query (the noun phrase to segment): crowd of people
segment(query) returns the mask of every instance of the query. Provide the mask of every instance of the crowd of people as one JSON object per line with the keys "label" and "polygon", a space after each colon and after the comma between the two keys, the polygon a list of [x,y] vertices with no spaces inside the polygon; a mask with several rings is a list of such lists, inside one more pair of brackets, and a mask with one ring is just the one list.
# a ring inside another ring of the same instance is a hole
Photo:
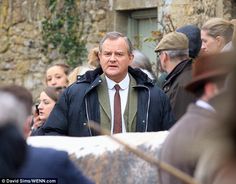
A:
{"label": "crowd of people", "polygon": [[[235,90],[234,58],[235,32],[233,21],[228,21],[221,18],[212,18],[200,28],[194,25],[185,25],[172,32],[165,34],[156,47],[154,51],[157,55],[157,64],[160,72],[158,76],[153,72],[152,65],[147,56],[139,50],[134,49],[128,37],[118,32],[108,32],[101,40],[97,48],[92,49],[88,56],[88,63],[84,66],[79,66],[72,71],[66,64],[57,64],[49,67],[45,74],[45,87],[38,98],[38,102],[33,105],[33,98],[30,92],[22,86],[13,85],[0,87],[0,138],[2,142],[0,152],[0,178],[9,177],[38,178],[43,177],[56,178],[62,183],[92,183],[70,160],[67,153],[50,149],[35,148],[27,145],[25,140],[29,136],[57,135],[83,137],[88,136],[95,136],[99,134],[88,126],[91,121],[95,122],[112,134],[132,132],[152,132],[168,130],[169,134],[162,146],[159,157],[161,161],[165,162],[188,174],[203,184],[233,183],[235,177],[232,171],[236,166],[236,147],[234,118],[232,110],[234,107],[235,93],[229,92]],[[169,173],[160,170],[159,175],[161,184],[175,184],[183,182]],[[18,156],[14,155],[15,149],[19,150]],[[208,161],[212,162],[216,161],[216,164],[208,164]],[[215,153],[219,151],[221,157]]]}

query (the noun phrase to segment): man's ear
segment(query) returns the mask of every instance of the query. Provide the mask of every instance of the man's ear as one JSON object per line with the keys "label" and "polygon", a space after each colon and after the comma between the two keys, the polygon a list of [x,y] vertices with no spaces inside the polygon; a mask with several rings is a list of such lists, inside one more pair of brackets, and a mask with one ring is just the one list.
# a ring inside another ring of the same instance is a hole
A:
{"label": "man's ear", "polygon": [[162,58],[163,56],[163,62],[166,63],[168,57],[169,57],[167,53],[164,51],[163,50],[162,56],[163,54]]}
{"label": "man's ear", "polygon": [[204,92],[206,95],[208,99],[208,100],[214,97],[214,96],[218,94],[219,90],[217,86],[214,82],[207,82],[204,87]]}
{"label": "man's ear", "polygon": [[101,52],[99,50],[98,54],[99,62],[101,58]]}
{"label": "man's ear", "polygon": [[130,60],[129,65],[133,62],[134,56],[133,54],[129,54],[129,56]]}

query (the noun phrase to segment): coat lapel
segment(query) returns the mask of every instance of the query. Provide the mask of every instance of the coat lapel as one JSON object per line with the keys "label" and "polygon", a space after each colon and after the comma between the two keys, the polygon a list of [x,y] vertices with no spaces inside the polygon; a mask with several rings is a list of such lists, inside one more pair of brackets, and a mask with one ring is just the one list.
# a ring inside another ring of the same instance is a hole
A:
{"label": "coat lapel", "polygon": [[128,99],[128,109],[129,107],[128,111],[129,115],[128,116],[128,123],[129,121],[128,125],[129,131],[133,132],[134,131],[135,131],[136,124],[135,119],[137,111],[137,92],[134,87],[135,85],[136,87],[136,82],[134,78],[130,75],[129,74],[130,78],[129,92]]}
{"label": "coat lapel", "polygon": [[104,74],[101,75],[102,82],[98,89],[98,95],[100,107],[102,108],[106,115],[110,120],[111,122],[111,116],[110,103],[109,98],[108,89],[106,81]]}

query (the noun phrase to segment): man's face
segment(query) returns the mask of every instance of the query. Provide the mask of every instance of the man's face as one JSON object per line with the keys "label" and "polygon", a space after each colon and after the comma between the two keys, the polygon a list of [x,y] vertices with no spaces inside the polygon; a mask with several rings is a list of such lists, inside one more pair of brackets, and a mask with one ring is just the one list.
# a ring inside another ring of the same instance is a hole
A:
{"label": "man's face", "polygon": [[157,58],[158,62],[157,60],[158,64],[158,67],[159,71],[163,73],[164,72],[166,72],[165,65],[164,61],[162,60],[164,59],[163,56],[164,52],[162,51],[161,51],[157,54]]}
{"label": "man's face", "polygon": [[109,39],[105,40],[105,41],[102,46],[102,50],[99,54],[100,64],[106,76],[112,80],[118,83],[124,79],[127,74],[128,70],[128,67],[131,63],[133,59],[133,55],[128,53],[128,46],[124,39],[125,38],[120,38],[113,40]]}

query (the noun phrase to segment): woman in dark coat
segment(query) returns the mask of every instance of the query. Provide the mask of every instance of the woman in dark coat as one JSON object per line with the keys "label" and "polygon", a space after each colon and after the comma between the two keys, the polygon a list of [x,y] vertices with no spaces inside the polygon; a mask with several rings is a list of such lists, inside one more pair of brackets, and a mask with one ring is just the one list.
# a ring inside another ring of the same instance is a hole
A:
{"label": "woman in dark coat", "polygon": [[32,127],[32,131],[31,135],[34,135],[35,131],[41,127],[47,119],[49,115],[54,107],[62,92],[65,88],[63,87],[46,87],[41,93],[39,99],[39,103],[40,104],[36,105],[36,110],[34,116],[33,124]]}

